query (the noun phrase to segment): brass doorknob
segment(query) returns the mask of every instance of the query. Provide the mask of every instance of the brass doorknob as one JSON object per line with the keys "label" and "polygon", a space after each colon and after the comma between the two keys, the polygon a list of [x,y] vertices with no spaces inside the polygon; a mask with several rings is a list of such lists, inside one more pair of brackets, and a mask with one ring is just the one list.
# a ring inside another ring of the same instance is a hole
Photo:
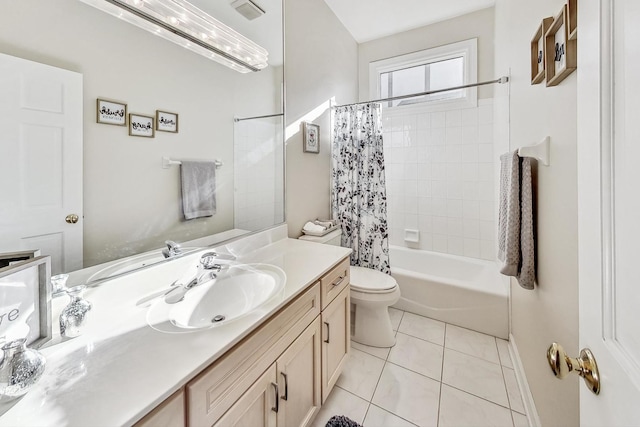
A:
{"label": "brass doorknob", "polygon": [[78,222],[79,218],[80,217],[76,214],[70,214],[65,217],[65,221],[70,224],[74,224]]}
{"label": "brass doorknob", "polygon": [[578,358],[573,358],[568,356],[561,345],[557,343],[552,343],[547,352],[547,358],[551,369],[557,378],[562,379],[572,372],[576,372],[579,376],[583,378],[588,387],[594,394],[598,395],[600,391],[600,382],[597,364],[592,352],[587,348],[581,350]]}

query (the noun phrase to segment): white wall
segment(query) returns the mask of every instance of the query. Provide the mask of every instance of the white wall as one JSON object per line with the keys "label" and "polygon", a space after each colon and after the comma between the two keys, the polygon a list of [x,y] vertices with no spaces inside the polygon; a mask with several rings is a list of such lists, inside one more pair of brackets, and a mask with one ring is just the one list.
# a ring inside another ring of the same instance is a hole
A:
{"label": "white wall", "polygon": [[[329,101],[334,98],[338,104],[352,102],[357,99],[357,44],[323,0],[287,0],[285,6],[286,15],[285,36],[286,122],[286,149],[287,155],[286,176],[286,216],[290,237],[297,237],[306,221],[317,218],[328,218],[330,213],[330,149],[331,131]],[[303,153],[300,122],[304,120],[320,125],[320,154]]]}
{"label": "white wall", "polygon": [[[360,44],[358,52],[359,98],[362,102],[371,98],[369,92],[369,63],[375,61],[439,46],[473,38],[478,38],[478,81],[491,80],[495,78],[494,71],[494,15],[493,8],[488,8],[433,24]],[[492,97],[493,90],[492,86],[479,87],[478,98],[487,98]]]}
{"label": "white wall", "polygon": [[[270,70],[244,76],[76,0],[43,1],[39,0],[0,0],[2,15],[0,29],[0,52],[82,73],[84,77],[84,196],[85,266],[160,246],[165,239],[183,241],[233,228],[233,115],[274,113],[273,81],[277,78]],[[217,176],[217,214],[210,218],[187,221],[181,220],[179,168],[161,169],[161,156],[210,159],[219,158],[226,163]],[[96,123],[96,100],[99,96],[127,102],[130,112],[154,115],[157,108],[179,113],[180,132],[176,134],[157,132],[154,139],[130,137],[126,128]],[[251,94],[252,104],[246,108],[239,108],[247,90]],[[270,89],[264,95],[258,91],[265,81]],[[274,92],[279,96],[279,83]]]}
{"label": "white wall", "polygon": [[543,18],[557,15],[565,1],[561,0],[497,0],[495,5],[496,17],[496,70],[511,69],[510,98],[510,149],[536,142],[545,136],[551,136],[550,166],[538,165],[536,174],[537,258],[538,285],[534,291],[521,289],[514,280],[511,284],[511,303],[512,333],[522,361],[542,426],[579,426],[579,376],[572,376],[560,381],[552,375],[546,359],[546,350],[553,341],[561,343],[570,355],[578,355],[578,286],[577,237],[577,164],[576,71],[558,86],[547,88],[544,84],[530,85],[530,41]]}

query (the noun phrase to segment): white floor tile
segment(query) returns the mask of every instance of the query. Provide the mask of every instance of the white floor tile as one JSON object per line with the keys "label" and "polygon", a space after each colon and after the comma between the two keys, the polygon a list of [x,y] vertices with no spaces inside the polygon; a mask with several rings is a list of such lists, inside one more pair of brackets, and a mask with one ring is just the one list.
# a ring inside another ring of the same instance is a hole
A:
{"label": "white floor tile", "polygon": [[495,337],[459,327],[447,323],[446,328],[445,347],[470,355],[477,357],[499,364],[500,360],[498,354]]}
{"label": "white floor tile", "polygon": [[501,366],[478,358],[445,348],[444,355],[444,364],[442,378],[442,382],[493,402],[508,408],[509,404]]}
{"label": "white floor tile", "polygon": [[422,426],[437,426],[440,383],[431,379],[393,364],[387,363],[384,369],[372,401],[376,405],[415,424]]}
{"label": "white floor tile", "polygon": [[497,346],[501,365],[512,369],[514,368],[511,359],[508,346],[509,346],[508,341],[496,338]]}
{"label": "white floor tile", "polygon": [[369,404],[370,403],[338,387],[334,387],[325,403],[322,407],[314,420],[313,427],[324,427],[329,419],[335,415],[343,415],[361,424],[364,420]]}
{"label": "white floor tile", "polygon": [[356,349],[385,360],[386,360],[390,352],[391,348],[387,348],[375,347],[369,346],[352,341],[351,344],[352,349]]}
{"label": "white floor tile", "polygon": [[415,425],[399,417],[372,404],[370,406],[363,424],[364,427],[414,427]]}
{"label": "white floor tile", "polygon": [[399,326],[404,313],[404,311],[389,307],[388,309],[392,326],[394,331],[398,329]]}
{"label": "white floor tile", "polygon": [[438,427],[479,427],[483,426],[492,427],[512,427],[513,424],[510,410],[480,398],[448,386],[443,384],[441,395]]}
{"label": "white floor tile", "polygon": [[342,373],[337,382],[338,386],[370,402],[384,366],[385,362],[379,358],[352,348],[351,354]]}
{"label": "white floor tile", "polygon": [[524,405],[514,370],[504,367],[503,369],[504,378],[511,409],[520,413],[523,414],[525,413]]}
{"label": "white floor tile", "polygon": [[514,424],[514,427],[529,427],[529,424],[528,420],[526,416],[512,411],[513,420]]}
{"label": "white floor tile", "polygon": [[399,326],[398,331],[412,336],[426,340],[439,345],[444,345],[445,327],[445,323],[410,313],[406,312],[405,313]]}
{"label": "white floor tile", "polygon": [[392,348],[388,358],[388,361],[431,378],[439,381],[441,378],[442,369],[443,347],[433,343],[398,332],[396,336],[396,345]]}

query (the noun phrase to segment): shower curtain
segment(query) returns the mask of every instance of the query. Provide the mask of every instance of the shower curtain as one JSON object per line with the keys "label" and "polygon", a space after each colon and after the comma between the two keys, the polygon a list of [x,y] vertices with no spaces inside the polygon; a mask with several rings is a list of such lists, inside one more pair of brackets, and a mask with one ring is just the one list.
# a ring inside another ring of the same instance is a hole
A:
{"label": "shower curtain", "polygon": [[334,108],[334,129],[332,151],[332,217],[338,220],[342,229],[342,246],[352,248],[351,265],[371,268],[390,275],[387,217],[387,207],[381,115],[381,104],[368,103],[360,105],[338,107]]}

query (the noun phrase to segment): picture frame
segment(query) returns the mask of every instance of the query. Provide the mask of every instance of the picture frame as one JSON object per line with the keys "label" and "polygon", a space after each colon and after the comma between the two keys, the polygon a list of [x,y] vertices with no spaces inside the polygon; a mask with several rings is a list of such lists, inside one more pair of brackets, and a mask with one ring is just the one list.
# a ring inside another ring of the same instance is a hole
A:
{"label": "picture frame", "polygon": [[546,63],[545,34],[553,22],[553,17],[548,17],[543,19],[540,25],[536,31],[531,41],[531,84],[533,85],[538,84],[545,80],[546,74]]}
{"label": "picture frame", "polygon": [[310,153],[319,154],[320,145],[319,136],[319,125],[307,122],[303,122],[303,152]]}
{"label": "picture frame", "polygon": [[129,135],[132,136],[154,138],[155,134],[154,117],[141,114],[131,113],[129,115]]}
{"label": "picture frame", "polygon": [[122,102],[100,98],[97,99],[96,116],[97,123],[114,125],[119,126],[126,126],[127,122],[127,104]]}
{"label": "picture frame", "polygon": [[178,133],[179,116],[177,113],[173,113],[159,110],[156,110],[156,130],[164,132]]}
{"label": "picture frame", "polygon": [[0,269],[21,262],[32,259],[41,255],[40,250],[28,250],[26,251],[21,251],[5,253],[0,253]]}
{"label": "picture frame", "polygon": [[568,14],[568,19],[569,25],[568,30],[569,36],[569,40],[577,40],[577,25],[578,11],[577,4],[578,0],[568,0],[567,4]]}
{"label": "picture frame", "polygon": [[565,4],[545,34],[546,82],[546,87],[556,86],[577,68],[577,40],[569,40],[568,6]]}
{"label": "picture frame", "polygon": [[26,338],[26,344],[35,348],[39,347],[52,338],[51,305],[51,288],[50,284],[51,272],[51,256],[39,256],[0,269],[0,286],[4,289],[0,296],[0,335],[12,339]]}

